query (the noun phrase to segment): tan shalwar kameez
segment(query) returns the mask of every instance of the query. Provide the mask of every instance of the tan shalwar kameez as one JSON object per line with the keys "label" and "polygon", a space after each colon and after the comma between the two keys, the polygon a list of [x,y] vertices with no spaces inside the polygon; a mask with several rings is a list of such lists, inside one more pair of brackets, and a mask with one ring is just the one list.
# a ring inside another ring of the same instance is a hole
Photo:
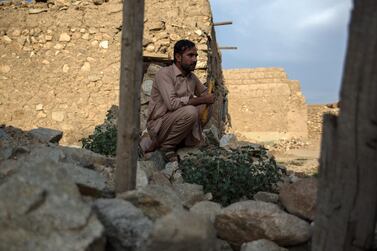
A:
{"label": "tan shalwar kameez", "polygon": [[152,139],[157,143],[160,148],[167,149],[175,149],[177,145],[183,143],[187,146],[192,146],[200,142],[202,138],[202,131],[199,119],[199,110],[203,109],[204,105],[196,107],[188,104],[190,97],[200,96],[206,93],[207,89],[193,73],[190,73],[184,77],[179,69],[174,63],[173,65],[160,69],[157,73],[152,87],[151,98],[149,105],[149,114],[147,122],[147,129]]}

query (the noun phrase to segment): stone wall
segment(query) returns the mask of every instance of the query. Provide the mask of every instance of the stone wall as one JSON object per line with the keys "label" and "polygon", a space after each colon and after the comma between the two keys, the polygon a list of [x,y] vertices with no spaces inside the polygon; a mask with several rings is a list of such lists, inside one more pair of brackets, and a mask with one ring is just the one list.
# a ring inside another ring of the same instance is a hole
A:
{"label": "stone wall", "polygon": [[[0,10],[0,122],[25,129],[37,127],[48,127],[64,131],[63,144],[78,144],[79,139],[92,133],[95,126],[103,122],[107,110],[114,104],[118,103],[119,89],[120,48],[122,11],[122,1],[105,2],[100,0],[93,1],[56,0],[45,3],[28,4],[24,2],[1,2]],[[221,67],[221,59],[217,49],[210,6],[208,0],[185,1],[181,0],[146,0],[143,44],[145,60],[149,62],[156,62],[162,65],[166,64],[172,59],[174,42],[186,37],[197,43],[199,58],[196,73],[204,83],[213,76],[217,81],[218,97],[214,123],[219,129],[223,129],[223,105],[226,92],[223,86]],[[144,71],[148,74],[144,77],[144,92],[151,83],[150,63],[147,63]],[[143,102],[141,114],[145,117],[146,102]],[[141,95],[148,96],[147,92]]]}
{"label": "stone wall", "polygon": [[230,130],[238,135],[241,139],[261,141],[271,141],[295,137],[301,137],[305,138],[308,136],[307,125],[307,106],[304,98],[300,90],[300,85],[299,81],[289,80],[285,71],[281,68],[255,68],[251,69],[242,69],[224,70],[224,74],[225,84],[229,91],[229,111],[232,128]]}

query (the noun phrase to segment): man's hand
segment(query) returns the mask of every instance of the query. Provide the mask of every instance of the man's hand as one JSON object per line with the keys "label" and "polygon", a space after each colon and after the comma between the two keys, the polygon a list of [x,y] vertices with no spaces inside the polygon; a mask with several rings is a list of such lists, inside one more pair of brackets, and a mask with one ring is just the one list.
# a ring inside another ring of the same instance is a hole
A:
{"label": "man's hand", "polygon": [[202,98],[204,99],[204,104],[213,104],[215,101],[215,96],[212,92],[211,94],[209,94],[199,97]]}
{"label": "man's hand", "polygon": [[203,104],[213,104],[215,101],[215,95],[211,93],[212,94],[208,94],[198,97],[190,98],[188,102],[188,105],[193,105],[195,106]]}

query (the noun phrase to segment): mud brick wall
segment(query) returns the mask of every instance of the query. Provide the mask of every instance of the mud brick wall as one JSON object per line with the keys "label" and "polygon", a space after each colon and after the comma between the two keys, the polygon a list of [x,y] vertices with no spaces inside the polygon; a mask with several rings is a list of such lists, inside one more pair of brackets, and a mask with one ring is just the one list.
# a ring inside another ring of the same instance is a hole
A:
{"label": "mud brick wall", "polygon": [[[27,130],[36,127],[48,127],[64,131],[63,144],[79,144],[78,140],[92,133],[95,126],[102,123],[109,108],[118,104],[119,90],[120,44],[122,25],[122,1],[96,1],[95,5],[93,1],[57,0],[50,0],[45,3],[29,4],[23,1],[1,2],[0,8],[0,122]],[[208,0],[146,0],[143,44],[145,58],[151,60],[163,58],[168,60],[172,59],[174,42],[185,37],[196,42],[199,52],[199,61],[195,72],[204,83],[213,76],[216,80],[218,85],[217,91],[219,95],[212,123],[223,130],[223,105],[226,92],[223,86],[221,67],[221,58],[217,48],[210,6]],[[147,103],[148,89],[154,69],[147,70],[142,90],[141,125],[144,129]]]}
{"label": "mud brick wall", "polygon": [[300,85],[299,81],[289,80],[285,71],[281,68],[254,68],[250,69],[242,69],[224,70],[224,74],[225,84],[229,91],[229,112],[231,119],[232,128],[230,130],[243,139],[255,141],[274,141],[280,139],[286,139],[294,137],[300,137],[305,138],[308,136],[307,121],[307,106],[304,98],[300,90]]}

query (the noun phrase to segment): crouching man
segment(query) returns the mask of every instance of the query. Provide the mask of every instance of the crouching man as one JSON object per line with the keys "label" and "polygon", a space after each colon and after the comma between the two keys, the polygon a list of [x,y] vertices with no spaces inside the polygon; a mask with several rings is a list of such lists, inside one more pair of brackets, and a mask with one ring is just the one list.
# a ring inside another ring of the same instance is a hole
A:
{"label": "crouching man", "polygon": [[159,148],[164,155],[167,161],[175,161],[179,159],[176,153],[177,148],[183,146],[194,146],[198,144],[202,141],[202,126],[200,120],[199,115],[206,106],[214,103],[216,97],[212,94],[208,94],[207,89],[192,71],[195,69],[197,61],[197,49],[194,43],[188,40],[179,40],[174,47],[174,63],[167,67],[161,68],[157,73],[153,85],[148,109],[149,113],[147,124],[147,128],[150,136],[154,144],[154,148]]}

